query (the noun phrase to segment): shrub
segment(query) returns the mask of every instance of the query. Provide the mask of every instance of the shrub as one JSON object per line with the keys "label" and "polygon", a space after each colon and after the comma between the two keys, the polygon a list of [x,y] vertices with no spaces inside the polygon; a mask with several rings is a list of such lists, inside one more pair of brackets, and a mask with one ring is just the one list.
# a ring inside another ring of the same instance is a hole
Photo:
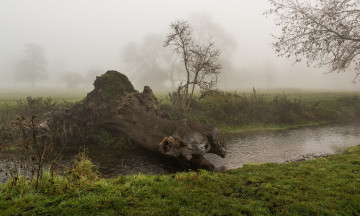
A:
{"label": "shrub", "polygon": [[99,173],[96,168],[96,167],[85,154],[86,153],[80,153],[74,158],[72,167],[65,173],[66,178],[69,180],[69,184],[82,185],[88,185],[93,183],[97,180],[99,179]]}

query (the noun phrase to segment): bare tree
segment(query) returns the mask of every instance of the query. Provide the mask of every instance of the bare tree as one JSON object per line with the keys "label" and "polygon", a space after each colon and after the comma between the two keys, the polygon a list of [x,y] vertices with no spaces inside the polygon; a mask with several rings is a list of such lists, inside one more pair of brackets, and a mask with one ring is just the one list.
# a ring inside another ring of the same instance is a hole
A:
{"label": "bare tree", "polygon": [[330,72],[337,72],[344,71],[350,67],[354,67],[356,74],[354,78],[354,83],[360,74],[359,56],[360,48],[360,27],[359,19],[360,17],[359,0],[268,0],[272,5],[271,9],[265,12],[266,15],[273,14],[277,17],[275,21],[277,25],[282,27],[281,36],[274,36],[275,40],[273,45],[279,56],[295,57],[295,62],[300,62],[303,58],[307,59],[307,65],[313,64],[318,67],[326,66],[330,66]]}
{"label": "bare tree", "polygon": [[46,70],[47,61],[43,54],[43,50],[41,46],[36,44],[26,44],[25,47],[25,56],[23,59],[18,62],[17,67],[16,78],[19,80],[30,81],[32,85],[32,87],[35,87],[36,80],[47,79],[47,68]]}
{"label": "bare tree", "polygon": [[182,110],[187,111],[190,107],[196,85],[201,89],[199,90],[208,91],[213,90],[217,84],[217,78],[221,68],[221,64],[219,62],[220,50],[216,49],[210,37],[208,43],[199,45],[194,43],[193,34],[193,30],[190,24],[186,21],[181,20],[171,23],[170,27],[170,31],[164,43],[164,47],[171,47],[173,51],[180,56],[184,65],[186,76],[186,80],[180,84],[177,92],[181,93],[182,103]]}

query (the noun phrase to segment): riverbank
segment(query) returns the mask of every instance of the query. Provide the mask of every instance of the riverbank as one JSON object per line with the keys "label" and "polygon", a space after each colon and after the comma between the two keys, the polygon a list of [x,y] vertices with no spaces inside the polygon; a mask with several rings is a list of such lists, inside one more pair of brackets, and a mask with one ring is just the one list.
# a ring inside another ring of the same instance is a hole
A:
{"label": "riverbank", "polygon": [[183,119],[185,118],[200,124],[215,125],[224,133],[234,133],[263,130],[275,130],[288,129],[300,127],[322,125],[332,123],[359,120],[360,114],[360,94],[356,92],[304,92],[290,91],[290,93],[271,91],[268,93],[255,93],[219,92],[203,97],[197,95],[192,103],[191,109],[187,113],[182,112],[179,103],[173,104],[170,96],[167,97],[163,95],[159,97],[161,102],[160,109],[164,116],[168,116],[173,119]]}
{"label": "riverbank", "polygon": [[[222,173],[214,173],[205,171],[181,173],[166,175],[139,175],[123,176],[113,179],[100,179],[95,176],[88,162],[83,163],[80,169],[75,169],[79,178],[56,176],[52,179],[48,174],[42,179],[39,189],[34,190],[34,184],[20,180],[15,183],[9,182],[0,186],[0,211],[2,215],[27,215],[40,214],[63,215],[222,215],[265,215],[269,214],[292,215],[355,215],[360,214],[360,165],[360,145],[346,149],[343,153],[303,162],[293,162],[285,164],[273,164],[275,163],[246,165],[242,168]],[[81,169],[87,171],[79,174]]]}
{"label": "riverbank", "polygon": [[[250,92],[242,93],[218,92],[200,99],[200,95],[196,95],[191,109],[185,113],[176,106],[172,110],[171,99],[164,94],[157,94],[159,103],[159,113],[162,117],[179,120],[185,118],[199,124],[216,125],[225,138],[236,136],[240,133],[245,134],[264,131],[273,131],[298,128],[350,121],[359,120],[360,114],[360,94],[356,92],[292,92],[288,94],[281,92],[260,93],[261,91],[255,94]],[[76,91],[73,96],[69,91],[60,92],[52,91],[55,98],[35,97],[28,96],[24,99],[24,93],[18,92],[8,95],[0,92],[0,127],[0,155],[7,154],[13,156],[20,147],[22,142],[20,130],[14,123],[18,116],[24,116],[28,120],[36,114],[35,125],[49,117],[49,113],[56,113],[67,107],[71,107],[75,102],[67,102],[64,97],[74,101],[82,99]],[[92,143],[96,143],[96,148],[109,149],[116,151],[124,151],[133,145],[125,139],[117,140],[106,130],[94,130],[88,132],[87,136]],[[42,91],[28,92],[40,96]],[[49,95],[44,92],[44,97]]]}
{"label": "riverbank", "polygon": [[[340,92],[293,90],[260,90],[256,93],[247,91],[239,92],[221,92],[203,97],[196,93],[190,110],[186,113],[182,112],[178,102],[173,109],[171,97],[165,92],[159,92],[155,94],[160,104],[159,109],[162,116],[174,119],[182,119],[186,118],[200,124],[215,125],[224,133],[235,133],[260,130],[277,130],[308,126],[321,125],[337,122],[349,121],[360,118],[360,92]],[[65,107],[69,107],[86,96],[88,90],[82,89],[73,90],[61,89],[0,89],[0,128],[10,125],[9,122],[14,121],[18,115],[23,115],[29,117],[34,114],[42,119],[44,113],[50,112]]]}
{"label": "riverbank", "polygon": [[288,124],[268,125],[260,125],[262,124],[243,126],[236,126],[220,125],[219,128],[222,134],[226,136],[230,136],[240,134],[238,133],[256,132],[267,131],[284,130],[300,128],[304,127],[321,126],[327,125],[333,123],[329,121],[319,121],[317,122],[308,122],[302,123]]}

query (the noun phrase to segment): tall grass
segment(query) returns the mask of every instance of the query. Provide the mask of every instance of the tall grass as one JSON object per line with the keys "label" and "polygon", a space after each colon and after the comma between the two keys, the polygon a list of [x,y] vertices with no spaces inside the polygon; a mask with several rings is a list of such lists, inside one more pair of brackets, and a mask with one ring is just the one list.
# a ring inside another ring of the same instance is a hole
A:
{"label": "tall grass", "polygon": [[337,97],[330,98],[315,97],[308,94],[306,98],[299,95],[297,97],[289,96],[285,93],[268,95],[264,94],[243,94],[224,92],[217,92],[219,93],[209,95],[203,98],[199,97],[194,101],[192,108],[186,113],[182,112],[177,106],[172,112],[170,101],[164,100],[161,106],[164,113],[175,119],[188,118],[202,124],[211,124],[223,126],[238,127],[247,127],[256,125],[260,126],[283,125],[290,125],[303,124],[315,122],[330,122],[350,120],[360,117],[360,100],[359,96],[350,94]]}

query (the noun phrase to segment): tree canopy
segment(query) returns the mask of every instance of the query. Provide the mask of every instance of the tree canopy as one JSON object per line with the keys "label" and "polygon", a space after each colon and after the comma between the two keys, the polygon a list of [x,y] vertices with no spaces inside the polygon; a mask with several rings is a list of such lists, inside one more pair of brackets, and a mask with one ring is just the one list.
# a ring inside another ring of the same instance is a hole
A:
{"label": "tree canopy", "polygon": [[273,7],[264,14],[276,16],[275,21],[276,25],[281,26],[281,32],[280,36],[273,36],[275,39],[273,46],[278,54],[289,58],[294,57],[296,63],[306,59],[308,65],[312,64],[318,67],[328,66],[330,70],[329,72],[338,72],[350,69],[355,70],[354,83],[360,74],[360,58],[359,54],[360,50],[360,17],[359,0],[268,0]]}
{"label": "tree canopy", "polygon": [[136,82],[145,85],[149,85],[155,88],[162,87],[167,80],[171,80],[172,88],[175,88],[175,77],[177,78],[178,65],[173,64],[174,60],[175,59],[171,56],[171,52],[163,47],[163,36],[156,34],[152,34],[144,36],[142,43],[137,43],[133,42],[126,44],[122,51],[122,62],[126,64],[126,69],[129,73],[129,77]]}
{"label": "tree canopy", "polygon": [[45,57],[44,58],[44,53],[43,49],[40,45],[34,44],[26,44],[25,47],[24,58],[19,61],[16,68],[17,70],[16,74],[15,74],[17,79],[20,80],[26,81],[30,81],[32,85],[32,87],[36,87],[35,86],[36,81],[43,79],[47,79],[47,67],[46,69],[47,61]]}

